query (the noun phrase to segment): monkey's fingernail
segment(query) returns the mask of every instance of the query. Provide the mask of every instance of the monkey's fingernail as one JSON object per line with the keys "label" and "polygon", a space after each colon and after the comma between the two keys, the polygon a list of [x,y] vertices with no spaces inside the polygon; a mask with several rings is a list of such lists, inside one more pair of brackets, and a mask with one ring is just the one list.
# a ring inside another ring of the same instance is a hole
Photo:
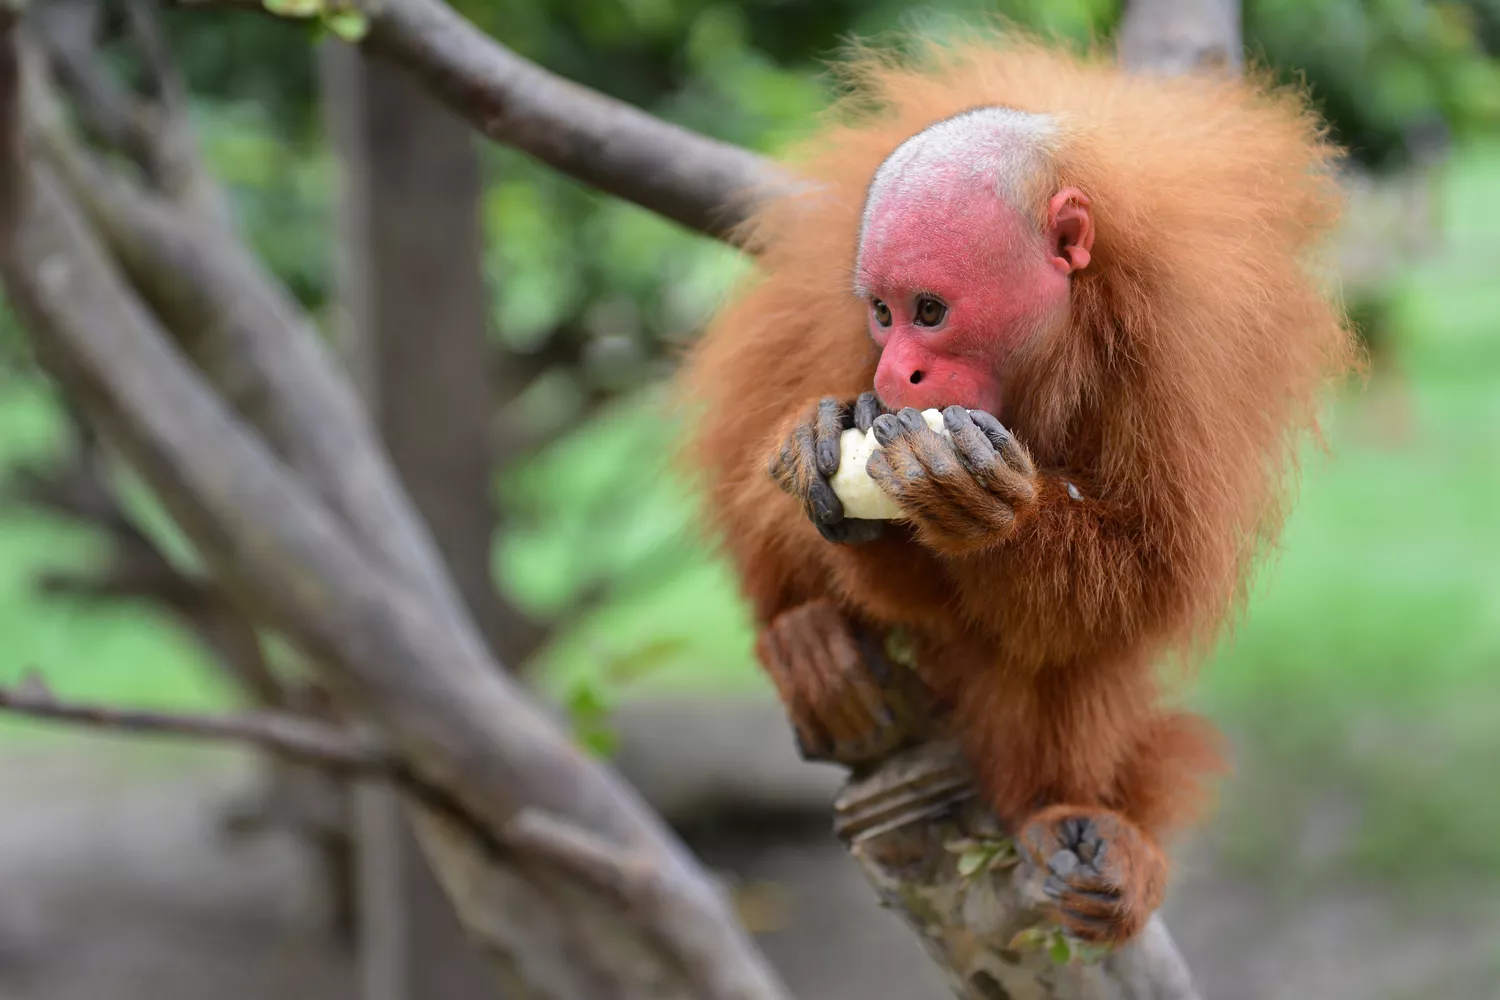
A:
{"label": "monkey's fingernail", "polygon": [[890,414],[883,414],[874,420],[872,427],[877,441],[881,446],[887,446],[899,435],[901,427],[896,417]]}
{"label": "monkey's fingernail", "polygon": [[969,412],[964,407],[957,405],[951,405],[943,410],[944,425],[951,432],[955,432],[965,425],[971,422]]}
{"label": "monkey's fingernail", "polygon": [[905,407],[900,410],[898,415],[900,424],[910,431],[916,431],[926,426],[920,412],[912,407]]}
{"label": "monkey's fingernail", "polygon": [[838,470],[840,458],[840,442],[836,439],[822,441],[818,446],[817,453],[819,471],[825,475],[831,475]]}
{"label": "monkey's fingernail", "polygon": [[808,494],[813,507],[816,520],[825,524],[830,524],[842,518],[843,511],[841,503],[829,485],[821,481],[817,481],[812,484]]}

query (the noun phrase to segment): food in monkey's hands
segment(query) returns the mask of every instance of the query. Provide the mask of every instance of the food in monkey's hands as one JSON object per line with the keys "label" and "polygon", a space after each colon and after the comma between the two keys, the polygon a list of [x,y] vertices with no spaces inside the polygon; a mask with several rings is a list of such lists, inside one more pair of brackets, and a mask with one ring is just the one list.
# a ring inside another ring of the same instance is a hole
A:
{"label": "food in monkey's hands", "polygon": [[[874,450],[879,447],[873,428],[866,431],[851,428],[843,432],[840,441],[840,462],[837,472],[828,480],[842,504],[845,518],[865,520],[892,520],[902,516],[901,508],[868,476],[867,463]],[[921,414],[928,426],[947,440],[952,440],[945,426],[942,412],[937,409],[925,409]]]}

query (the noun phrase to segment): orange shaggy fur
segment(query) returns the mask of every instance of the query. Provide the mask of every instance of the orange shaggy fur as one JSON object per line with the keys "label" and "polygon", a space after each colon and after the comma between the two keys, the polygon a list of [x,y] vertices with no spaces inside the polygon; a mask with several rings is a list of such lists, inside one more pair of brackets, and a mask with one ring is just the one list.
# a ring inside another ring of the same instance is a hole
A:
{"label": "orange shaggy fur", "polygon": [[[1153,841],[1193,816],[1205,774],[1218,767],[1215,735],[1202,721],[1166,706],[1155,666],[1168,655],[1202,652],[1238,604],[1253,557],[1275,538],[1298,443],[1315,425],[1319,393],[1352,361],[1352,344],[1336,303],[1308,268],[1311,258],[1342,205],[1331,168],[1335,153],[1299,96],[1229,79],[1171,79],[1124,74],[1105,57],[1073,55],[1030,41],[986,40],[928,51],[918,67],[862,56],[848,69],[854,88],[794,159],[820,190],[764,204],[748,235],[762,250],[757,274],[716,319],[684,368],[687,393],[700,407],[690,456],[706,481],[709,511],[762,626],[807,602],[832,598],[851,618],[877,627],[904,624],[918,636],[923,676],[952,707],[964,745],[1000,817],[1017,826],[1048,809],[1082,807],[1125,817]],[[768,456],[822,395],[848,401],[870,388],[878,357],[850,279],[864,190],[878,166],[902,141],[935,121],[984,104],[1048,113],[1063,121],[1065,136],[1057,176],[1042,179],[1045,188],[1077,187],[1091,199],[1097,234],[1091,265],[1073,278],[1067,335],[1037,342],[1021,361],[1006,421],[1041,473],[1039,506],[1013,535],[978,553],[944,554],[902,525],[869,545],[831,545],[767,473]],[[1075,483],[1085,499],[1070,500],[1065,483]],[[1158,885],[1141,902],[1154,909]]]}

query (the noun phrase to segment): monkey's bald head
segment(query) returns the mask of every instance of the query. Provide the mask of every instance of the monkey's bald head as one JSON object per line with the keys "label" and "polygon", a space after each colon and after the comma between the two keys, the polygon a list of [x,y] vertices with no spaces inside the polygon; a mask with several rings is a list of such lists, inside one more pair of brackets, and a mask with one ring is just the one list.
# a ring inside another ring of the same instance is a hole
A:
{"label": "monkey's bald head", "polygon": [[954,403],[999,414],[1003,403],[1006,362],[1020,346],[1066,312],[1070,274],[1087,266],[1094,233],[1086,196],[1074,189],[1057,190],[1055,159],[1061,130],[1053,117],[1002,108],[979,108],[933,124],[899,146],[877,170],[866,195],[856,260],[855,292],[869,302],[871,335],[883,350],[875,386],[887,406],[940,407]]}

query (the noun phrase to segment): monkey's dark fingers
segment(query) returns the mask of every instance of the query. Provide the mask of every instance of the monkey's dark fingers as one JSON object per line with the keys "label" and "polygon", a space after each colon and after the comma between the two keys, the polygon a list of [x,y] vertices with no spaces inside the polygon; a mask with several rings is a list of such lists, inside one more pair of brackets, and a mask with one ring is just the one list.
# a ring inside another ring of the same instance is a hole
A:
{"label": "monkey's dark fingers", "polygon": [[944,411],[945,425],[953,439],[954,447],[965,467],[980,486],[1014,509],[1026,508],[1036,501],[1037,487],[1034,466],[1017,439],[987,412],[952,406]]}
{"label": "monkey's dark fingers", "polygon": [[892,417],[888,415],[878,418],[875,425],[876,440],[886,449],[909,450],[928,477],[937,481],[952,480],[963,475],[964,469],[947,441],[929,427],[919,411],[907,406]]}
{"label": "monkey's dark fingers", "polygon": [[863,432],[869,432],[876,418],[886,412],[876,393],[872,391],[865,391],[858,396],[853,407],[853,426]]}
{"label": "monkey's dark fingers", "polygon": [[977,427],[984,433],[1007,466],[1013,470],[1029,478],[1035,474],[1034,466],[1027,452],[1011,432],[1000,423],[994,416],[983,410],[969,410],[969,415]]}
{"label": "monkey's dark fingers", "polygon": [[838,544],[859,545],[874,541],[882,535],[885,527],[885,521],[850,518],[843,518],[832,524],[814,523],[825,540]]}
{"label": "monkey's dark fingers", "polygon": [[925,471],[910,449],[894,445],[887,445],[873,451],[867,462],[866,471],[879,487],[899,505],[905,507],[912,499],[914,491],[925,478]]}
{"label": "monkey's dark fingers", "polygon": [[929,448],[942,443],[941,438],[929,427],[919,411],[911,407],[906,407],[893,414],[887,413],[876,418],[872,424],[877,443],[883,448],[887,448],[900,439],[905,438],[915,447]]}
{"label": "monkey's dark fingers", "polygon": [[886,493],[911,514],[944,521],[951,519],[968,520],[968,512],[976,507],[993,506],[985,491],[966,470],[947,441],[928,427],[918,411],[907,407],[896,414],[886,414],[877,418],[873,426],[875,436],[881,447],[872,453],[866,471]]}
{"label": "monkey's dark fingers", "polygon": [[805,421],[794,428],[770,464],[770,472],[782,490],[801,500],[808,517],[816,524],[832,524],[843,518],[843,506],[826,477],[819,472],[816,452],[815,421]]}
{"label": "monkey's dark fingers", "polygon": [[841,435],[844,428],[845,408],[835,397],[824,397],[818,403],[812,426],[815,442],[816,468],[821,477],[832,477],[840,465]]}
{"label": "monkey's dark fingers", "polygon": [[954,448],[965,467],[974,476],[987,478],[1001,460],[993,443],[987,434],[978,427],[969,410],[959,405],[951,405],[943,411],[944,423],[953,441]]}

